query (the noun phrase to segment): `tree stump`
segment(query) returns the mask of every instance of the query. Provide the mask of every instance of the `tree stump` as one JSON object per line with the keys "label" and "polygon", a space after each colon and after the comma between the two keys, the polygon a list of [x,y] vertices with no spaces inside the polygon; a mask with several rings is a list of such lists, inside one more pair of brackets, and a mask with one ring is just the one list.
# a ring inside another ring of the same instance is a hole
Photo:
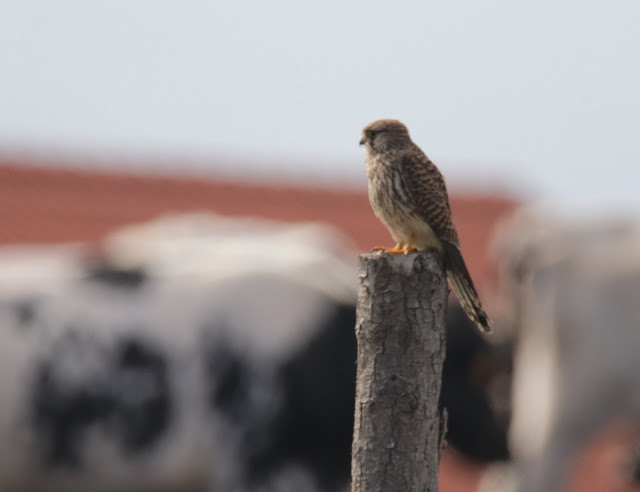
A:
{"label": "tree stump", "polygon": [[448,285],[442,261],[437,254],[429,252],[404,255],[388,255],[382,252],[360,255],[358,268],[359,286],[356,331],[358,345],[356,398],[352,463],[352,492],[434,492],[438,490],[438,470],[445,423],[438,410],[445,350]]}

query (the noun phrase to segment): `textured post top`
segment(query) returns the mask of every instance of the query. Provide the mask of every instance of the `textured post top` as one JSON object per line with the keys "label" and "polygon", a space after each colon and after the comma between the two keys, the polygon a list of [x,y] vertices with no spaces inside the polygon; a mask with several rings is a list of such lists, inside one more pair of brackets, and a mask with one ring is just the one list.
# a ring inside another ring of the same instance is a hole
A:
{"label": "textured post top", "polygon": [[359,254],[359,264],[373,261],[380,262],[379,268],[383,268],[386,266],[395,272],[405,276],[411,275],[425,271],[438,276],[442,276],[444,271],[442,259],[436,252],[429,251],[425,252],[415,252],[407,254],[388,254],[382,251]]}
{"label": "textured post top", "polygon": [[[424,252],[390,255],[383,252],[360,254],[358,268],[359,291],[358,296],[358,312],[360,318],[370,318],[372,322],[367,325],[373,334],[394,327],[398,318],[404,319],[407,312],[417,317],[412,324],[434,328],[440,319],[444,324],[446,305],[448,299],[447,280],[443,262],[436,252]],[[363,323],[357,323],[356,332],[362,327]],[[438,329],[444,329],[442,324]]]}

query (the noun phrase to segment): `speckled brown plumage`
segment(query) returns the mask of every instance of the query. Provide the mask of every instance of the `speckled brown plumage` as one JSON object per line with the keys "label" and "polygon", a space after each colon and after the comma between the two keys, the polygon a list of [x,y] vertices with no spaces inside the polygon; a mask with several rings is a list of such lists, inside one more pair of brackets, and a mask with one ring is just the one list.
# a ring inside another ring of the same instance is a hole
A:
{"label": "speckled brown plumage", "polygon": [[485,332],[491,332],[489,319],[483,309],[461,253],[458,236],[453,221],[445,182],[438,169],[411,139],[405,125],[398,120],[376,120],[364,128],[360,144],[365,146],[367,174],[369,182],[369,198],[375,214],[386,226],[397,244],[392,248],[380,248],[392,254],[434,249],[443,257],[449,280],[460,303],[469,317]]}

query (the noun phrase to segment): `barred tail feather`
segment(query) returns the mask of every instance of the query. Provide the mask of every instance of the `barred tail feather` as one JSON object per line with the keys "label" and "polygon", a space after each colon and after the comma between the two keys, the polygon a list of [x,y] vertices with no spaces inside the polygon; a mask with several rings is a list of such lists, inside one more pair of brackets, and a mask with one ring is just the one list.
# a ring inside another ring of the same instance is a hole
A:
{"label": "barred tail feather", "polygon": [[444,248],[445,264],[448,278],[460,304],[469,318],[476,323],[481,332],[491,333],[491,322],[483,309],[478,295],[466,266],[460,250],[458,246],[443,239],[442,243]]}

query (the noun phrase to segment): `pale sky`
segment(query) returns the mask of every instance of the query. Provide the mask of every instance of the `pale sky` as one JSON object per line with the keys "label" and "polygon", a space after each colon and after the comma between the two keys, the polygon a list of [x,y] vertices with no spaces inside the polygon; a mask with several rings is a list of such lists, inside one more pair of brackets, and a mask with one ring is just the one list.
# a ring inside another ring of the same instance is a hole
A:
{"label": "pale sky", "polygon": [[640,217],[640,6],[640,0],[600,1],[465,1],[437,2],[324,0],[320,2],[249,0],[239,1],[34,0],[0,2],[0,148],[64,149],[132,155],[200,156],[189,165],[202,167],[202,162],[226,164],[238,176],[292,173],[296,176],[365,184],[363,155],[357,144],[362,126],[381,117],[399,118],[407,124],[414,139],[447,175],[450,187],[485,187],[492,183],[580,211],[619,206]]}

